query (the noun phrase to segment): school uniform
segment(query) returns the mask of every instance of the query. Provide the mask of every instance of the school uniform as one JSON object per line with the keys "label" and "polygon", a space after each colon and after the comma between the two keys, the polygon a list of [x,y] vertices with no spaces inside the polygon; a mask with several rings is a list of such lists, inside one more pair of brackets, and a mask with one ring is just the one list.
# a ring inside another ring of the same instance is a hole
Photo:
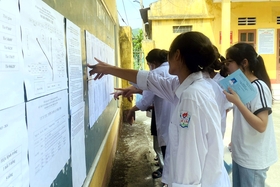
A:
{"label": "school uniform", "polygon": [[220,73],[216,73],[216,75],[212,78],[215,82],[219,83],[218,82],[224,79],[223,75],[222,77]]}
{"label": "school uniform", "polygon": [[260,80],[256,80],[251,83],[257,89],[257,94],[253,100],[246,104],[247,108],[256,115],[260,112],[266,110],[269,112],[267,126],[265,131],[261,133],[256,130],[248,123],[239,110],[235,105],[233,108],[233,123],[231,144],[232,150],[232,159],[239,165],[246,168],[258,170],[264,169],[268,167],[277,162],[277,153],[275,137],[272,115],[272,96],[270,90],[264,82]]}
{"label": "school uniform", "polygon": [[[164,160],[162,152],[158,142],[157,131],[155,115],[155,111],[154,108],[152,112],[151,127],[151,133],[153,136],[153,147],[156,154],[158,158],[160,168],[163,168],[164,162]],[[148,107],[150,107],[153,103],[154,99],[156,96],[151,91],[147,90],[143,90],[142,94],[142,98],[138,101],[136,103],[136,107],[142,111],[146,111]]]}
{"label": "school uniform", "polygon": [[[208,73],[204,72],[203,75],[203,76],[211,85],[215,94],[215,99],[218,105],[221,116],[221,124],[220,122],[222,135],[224,138],[224,136],[226,129],[226,123],[227,109],[228,111],[231,107],[232,109],[232,103],[229,102],[226,98],[225,94],[223,93],[223,89],[220,87],[216,81],[219,81],[223,79],[223,78],[219,73],[220,77],[221,78],[215,79],[211,79]],[[216,76],[218,74],[217,72]]]}
{"label": "school uniform", "polygon": [[[144,90],[143,92],[143,96],[141,100],[142,101],[137,102],[136,105],[141,111],[146,110],[147,106],[149,106],[153,103],[155,110],[155,118],[157,131],[158,143],[160,147],[165,146],[167,145],[168,141],[168,127],[170,120],[170,114],[173,107],[171,102],[170,104],[170,102],[159,97],[152,92],[153,91]],[[169,66],[168,62],[164,62],[158,67],[150,71],[152,72],[159,75],[159,76],[168,77],[175,77],[171,75],[170,75],[168,71],[169,71]],[[134,86],[138,87],[137,85],[133,84]]]}
{"label": "school uniform", "polygon": [[139,71],[137,77],[137,85],[143,90],[148,89],[158,96],[166,99],[176,105],[172,115],[169,127],[169,138],[170,164],[168,184],[171,187],[229,187],[230,183],[229,178],[223,164],[223,144],[220,126],[221,119],[217,103],[214,98],[215,95],[211,86],[203,77],[201,72],[194,73],[190,75],[180,85],[178,78],[164,78],[150,72]]}
{"label": "school uniform", "polygon": [[[159,97],[156,95],[154,95],[154,101],[155,115],[157,132],[158,142],[160,147],[166,146],[168,142],[168,128],[170,120],[171,113],[173,106],[171,105],[173,104],[168,101]],[[164,62],[158,67],[152,70],[151,72],[156,74],[160,76],[167,77],[175,77],[169,74],[169,66],[168,62]]]}
{"label": "school uniform", "polygon": [[[159,147],[162,147],[167,146],[168,142],[168,128],[170,120],[171,112],[173,108],[172,103],[166,100],[159,97],[152,92],[147,90],[143,90],[143,96],[141,102],[137,102],[136,105],[138,108],[142,110],[146,108],[147,108],[148,103],[150,105],[153,100],[154,109],[155,113],[155,119],[157,135],[157,142]],[[150,71],[161,76],[166,77],[175,77],[169,74],[169,66],[168,62],[164,62],[158,67]],[[161,157],[160,160],[160,167],[163,168],[164,163]],[[168,169],[168,166],[164,167]],[[163,156],[165,157],[165,153]]]}

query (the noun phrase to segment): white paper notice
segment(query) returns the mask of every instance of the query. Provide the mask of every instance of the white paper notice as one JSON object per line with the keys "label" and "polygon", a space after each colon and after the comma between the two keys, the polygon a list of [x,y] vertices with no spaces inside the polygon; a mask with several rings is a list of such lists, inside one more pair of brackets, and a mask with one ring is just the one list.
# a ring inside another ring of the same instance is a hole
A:
{"label": "white paper notice", "polygon": [[79,104],[83,103],[83,72],[82,67],[81,46],[81,41],[80,28],[67,19],[66,21],[66,30],[67,52],[67,60],[69,79],[69,102],[71,114],[79,109]]}
{"label": "white paper notice", "polygon": [[70,157],[70,151],[68,117],[68,104],[67,91],[64,90],[27,102],[27,120],[29,141],[29,155],[30,177],[30,187],[49,187],[58,174]]}
{"label": "white paper notice", "polygon": [[267,28],[268,29],[258,29],[258,54],[274,54],[274,47],[275,39],[274,32],[275,34],[275,29],[271,29]]}
{"label": "white paper notice", "polygon": [[84,108],[85,106],[83,101],[82,105],[78,105],[81,107],[76,112],[71,115],[71,150],[72,170],[72,179],[73,187],[81,187],[86,177],[86,171],[85,150],[85,137],[84,128],[85,130],[84,123]]}
{"label": "white paper notice", "polygon": [[25,83],[27,95],[27,99],[29,100],[51,93],[67,88],[66,59],[65,37],[64,32],[64,17],[42,1],[34,0],[25,1],[21,0],[20,3],[21,26],[22,30],[22,42],[24,58],[25,74]]}
{"label": "white paper notice", "polygon": [[28,140],[25,118],[25,103],[23,103],[0,111],[0,135],[1,139],[0,144],[0,187],[14,187],[18,186],[23,187],[29,187],[29,172],[27,156]]}
{"label": "white paper notice", "polygon": [[[113,76],[103,76],[101,80],[96,81],[92,80],[95,75],[91,76],[88,76],[88,86],[89,108],[89,117],[90,127],[92,127],[98,118],[102,113],[105,109],[113,97],[111,94],[114,90],[114,81]],[[114,50],[107,45],[103,42],[87,31],[85,31],[86,35],[86,40],[87,62],[92,65],[96,64],[96,60],[91,60],[95,57],[103,61],[112,65],[115,64],[114,57]],[[88,71],[89,73],[89,68]]]}
{"label": "white paper notice", "polygon": [[0,96],[1,100],[0,105],[0,110],[6,108],[16,105],[20,103],[24,102],[23,77],[22,71],[23,67],[23,61],[21,49],[20,29],[19,16],[18,0],[0,0],[0,88]]}

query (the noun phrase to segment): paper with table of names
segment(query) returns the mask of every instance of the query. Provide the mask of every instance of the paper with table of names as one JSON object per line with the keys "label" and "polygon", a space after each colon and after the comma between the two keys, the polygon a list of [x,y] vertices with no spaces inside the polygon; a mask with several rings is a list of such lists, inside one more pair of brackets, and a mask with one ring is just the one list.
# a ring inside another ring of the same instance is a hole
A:
{"label": "paper with table of names", "polygon": [[81,47],[80,28],[69,20],[66,18],[66,26],[67,56],[67,62],[69,77],[69,100],[71,128],[71,154],[72,176],[72,181],[73,187],[81,187],[86,177],[85,145],[84,120],[84,115],[85,105],[83,99],[83,72],[82,68]]}
{"label": "paper with table of names", "polygon": [[23,76],[22,70],[23,68],[23,59],[21,49],[20,29],[19,16],[18,0],[1,0],[0,3],[0,76],[0,96],[1,100],[0,105],[0,110],[6,108],[16,105],[20,103],[24,102]]}
{"label": "paper with table of names", "polygon": [[29,143],[29,155],[30,177],[30,187],[49,187],[70,157],[69,125],[68,120],[68,101],[67,94],[67,90],[64,90],[27,102],[27,119]]}
{"label": "paper with table of names", "polygon": [[66,59],[65,39],[64,28],[64,17],[59,13],[42,1],[34,0],[27,1],[20,1],[20,8],[22,35],[22,43],[24,58],[25,73],[24,78],[27,96],[28,101],[32,99],[58,91],[67,88]]}
{"label": "paper with table of names", "polygon": [[[88,76],[88,85],[89,107],[89,117],[90,127],[92,127],[104,110],[113,97],[111,93],[114,92],[114,80],[113,76],[107,75],[109,76],[103,76],[101,80],[95,81],[93,79],[95,75],[91,76]],[[87,31],[86,31],[86,44],[87,60],[88,64],[97,64],[93,57],[95,57],[109,64],[114,65],[115,60],[114,59],[114,50],[107,45],[96,37]],[[89,73],[89,67],[88,70]]]}
{"label": "paper with table of names", "polygon": [[84,102],[79,105],[79,109],[73,113],[71,115],[71,154],[72,174],[72,179],[73,187],[81,187],[86,177],[86,163],[85,159],[86,157],[85,152],[86,154],[85,147],[85,137],[84,128],[85,130],[84,121],[84,112],[85,108]]}
{"label": "paper with table of names", "polygon": [[219,82],[219,83],[223,89],[228,91],[228,89],[229,87],[233,89],[239,96],[242,102],[245,104],[249,102],[255,97],[257,92],[256,90],[251,83],[246,77],[240,69],[238,69],[233,73],[228,76],[224,79]]}
{"label": "paper with table of names", "polygon": [[0,135],[1,139],[0,144],[0,186],[3,187],[13,187],[11,186],[29,187],[29,170],[27,157],[28,143],[28,138],[26,125],[25,118],[25,102],[20,104],[6,109],[0,110]]}
{"label": "paper with table of names", "polygon": [[67,62],[69,78],[69,100],[70,112],[71,114],[75,112],[79,109],[79,105],[84,102],[83,101],[83,71],[82,67],[81,46],[81,41],[80,28],[69,20],[67,18],[66,21],[66,30],[67,52]]}

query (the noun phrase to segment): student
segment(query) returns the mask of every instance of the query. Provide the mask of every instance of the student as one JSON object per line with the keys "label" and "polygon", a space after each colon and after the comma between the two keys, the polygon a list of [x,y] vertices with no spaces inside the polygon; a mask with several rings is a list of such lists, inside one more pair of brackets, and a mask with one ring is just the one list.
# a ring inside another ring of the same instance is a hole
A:
{"label": "student", "polygon": [[[227,112],[231,110],[232,108],[232,103],[229,102],[226,98],[221,87],[219,85],[217,86],[220,80],[225,79],[223,78],[227,76],[226,73],[225,63],[224,65],[225,57],[221,56],[216,47],[217,46],[213,46],[216,52],[218,57],[210,67],[206,68],[206,73],[207,71],[209,75],[205,75],[203,76],[209,79],[207,79],[212,86],[216,95],[216,100],[220,108],[221,118],[221,130],[223,138],[226,130],[226,122]],[[224,165],[226,169],[228,174],[231,174],[232,170],[232,164],[228,164],[225,160]],[[212,83],[216,81],[216,84]],[[210,77],[212,81],[208,78]]]}
{"label": "student", "polygon": [[[204,75],[204,76],[214,88],[215,93],[217,93],[216,100],[220,108],[221,118],[222,116],[221,127],[222,134],[223,138],[226,130],[226,115],[228,111],[232,108],[232,103],[231,103],[228,101],[223,93],[221,95],[222,88],[218,85],[218,88],[216,88],[218,83],[219,83],[220,80],[224,79],[224,76],[221,75],[220,72],[224,65],[223,61],[225,61],[225,58],[219,54],[218,50],[214,45],[214,48],[217,54],[218,58],[213,62],[211,66],[206,68]],[[212,81],[209,79],[210,77],[212,80]],[[215,82],[216,84],[212,83]]]}
{"label": "student", "polygon": [[226,61],[228,70],[230,74],[239,69],[241,70],[256,89],[257,94],[250,103],[243,104],[237,94],[233,90],[229,88],[229,93],[225,91],[224,92],[228,100],[234,104],[233,111],[233,123],[231,143],[233,164],[233,187],[265,187],[266,173],[271,165],[277,161],[277,154],[272,115],[272,97],[270,80],[265,68],[264,62],[261,56],[256,53],[254,48],[250,44],[242,43],[237,43],[228,49],[226,53]]}
{"label": "student", "polygon": [[[152,111],[151,122],[151,134],[153,137],[153,148],[156,154],[156,156],[155,160],[159,161],[158,162],[157,165],[161,168],[163,168],[164,163],[163,156],[161,148],[158,143],[157,132],[155,119],[155,115],[154,108],[151,104],[153,103],[153,98],[154,96],[152,92],[147,90],[142,90],[138,89],[133,86],[129,86],[131,87],[123,88],[115,88],[116,91],[111,94],[114,94],[114,99],[119,99],[120,94],[122,96],[127,98],[129,102],[132,102],[133,96],[133,94],[141,94],[142,96],[140,100],[135,103],[137,104],[133,106],[129,111],[126,118],[127,122],[131,125],[134,123],[135,117],[135,111],[141,110],[142,111]],[[157,178],[161,177],[161,172],[159,176],[157,169],[154,173],[155,177],[153,178]]]}
{"label": "student", "polygon": [[[157,136],[154,136],[154,146],[160,146],[161,151],[157,151],[157,147],[154,147],[155,150],[159,159],[159,164],[160,168],[153,172],[152,175],[153,178],[161,178],[163,169],[166,149],[166,146],[168,142],[168,128],[170,120],[170,116],[172,107],[172,103],[157,96],[152,92],[144,89],[142,99],[134,106],[129,110],[127,118],[129,122],[133,121],[132,114],[139,110],[146,111],[148,107],[152,105],[152,103],[154,107],[153,111],[154,117],[151,122],[156,124],[156,128]],[[152,72],[161,76],[166,77],[170,77],[172,76],[168,73],[169,67],[167,60],[168,51],[159,49],[153,49],[146,55],[146,60],[151,71]],[[122,91],[128,92],[136,88],[130,87]]]}
{"label": "student", "polygon": [[[215,95],[215,99],[218,105],[221,116],[220,126],[222,135],[223,138],[224,136],[224,135],[226,127],[226,120],[227,112],[232,106],[232,104],[228,101],[223,93],[223,92],[222,88],[218,85],[218,83],[213,80],[208,73],[209,72],[205,72],[204,71],[203,76],[211,85],[214,91]],[[224,163],[224,165],[226,170],[228,174],[231,174],[232,170],[232,164],[228,164],[225,160]]]}
{"label": "student", "polygon": [[217,60],[210,66],[212,67],[207,68],[207,70],[210,76],[214,81],[218,83],[220,80],[225,79],[223,78],[227,76],[226,68],[225,64],[225,60],[227,60],[220,54],[216,46],[213,46],[218,56]]}
{"label": "student", "polygon": [[90,75],[97,74],[94,79],[100,78],[105,74],[109,74],[137,83],[140,89],[144,90],[148,89],[152,91],[157,95],[168,100],[176,105],[169,126],[169,141],[168,145],[170,153],[170,165],[168,185],[170,187],[230,187],[229,178],[223,165],[223,144],[220,126],[221,119],[217,103],[216,104],[214,92],[211,86],[202,76],[202,70],[211,64],[217,58],[209,38],[198,32],[187,32],[179,35],[174,39],[170,47],[169,58],[169,73],[178,77],[172,78],[164,78],[151,72],[140,71],[123,69],[106,64],[96,58],[99,63],[96,65],[87,65],[91,68]]}

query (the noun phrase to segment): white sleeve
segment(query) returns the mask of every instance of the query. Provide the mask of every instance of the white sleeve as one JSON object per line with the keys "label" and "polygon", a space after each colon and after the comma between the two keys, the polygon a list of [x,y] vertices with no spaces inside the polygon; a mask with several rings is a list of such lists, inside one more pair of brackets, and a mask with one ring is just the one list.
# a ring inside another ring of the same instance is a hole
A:
{"label": "white sleeve", "polygon": [[250,102],[250,110],[256,115],[260,112],[265,111],[263,110],[268,110],[270,115],[271,111],[272,113],[271,107],[272,109],[272,96],[270,91],[266,84],[262,81],[258,80],[256,82],[255,80],[253,85],[254,85],[257,91],[256,97]]}
{"label": "white sleeve", "polygon": [[201,184],[195,185],[188,185],[180,184],[172,183],[172,187],[201,187]]}
{"label": "white sleeve", "polygon": [[137,84],[139,89],[145,90],[149,90],[159,97],[167,100],[171,102],[172,103],[174,103],[177,98],[175,94],[175,91],[178,87],[179,86],[179,82],[177,77],[164,77],[156,73],[149,71],[151,72],[145,71],[139,71],[137,75]]}
{"label": "white sleeve", "polygon": [[146,111],[148,107],[152,105],[154,99],[154,95],[153,92],[146,90],[144,90],[142,94],[142,96],[141,100],[137,101],[136,103],[136,107],[140,109],[142,111]]}

